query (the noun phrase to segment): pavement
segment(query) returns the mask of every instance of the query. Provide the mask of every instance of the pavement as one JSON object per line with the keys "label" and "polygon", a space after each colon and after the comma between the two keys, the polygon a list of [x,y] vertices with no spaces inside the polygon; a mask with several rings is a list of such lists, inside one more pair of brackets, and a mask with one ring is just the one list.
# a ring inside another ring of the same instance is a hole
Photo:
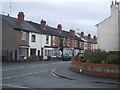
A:
{"label": "pavement", "polygon": [[113,85],[118,85],[119,88],[120,86],[120,81],[118,79],[110,78],[106,78],[98,77],[87,75],[80,73],[78,73],[72,70],[71,67],[71,66],[67,67],[61,67],[57,68],[53,71],[53,75],[54,74],[59,77],[62,78],[70,80],[74,80],[82,82],[98,83],[107,84],[113,84],[111,85],[115,84]]}

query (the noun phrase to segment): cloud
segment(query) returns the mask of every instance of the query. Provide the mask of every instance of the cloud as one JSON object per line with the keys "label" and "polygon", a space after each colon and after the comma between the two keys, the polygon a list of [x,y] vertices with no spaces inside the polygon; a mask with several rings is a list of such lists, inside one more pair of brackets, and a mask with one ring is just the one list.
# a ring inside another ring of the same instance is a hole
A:
{"label": "cloud", "polygon": [[[97,34],[97,30],[96,29],[95,24],[99,23],[101,21],[106,18],[110,15],[110,10],[109,5],[110,7],[111,0],[29,0],[31,1],[25,0],[19,0],[21,1],[16,0],[12,0],[11,16],[16,17],[19,11],[24,11],[25,13],[25,18],[26,20],[30,20],[35,22],[40,23],[41,18],[46,20],[48,25],[55,27],[56,27],[58,23],[61,23],[63,25],[63,29],[66,30],[68,30],[72,28],[77,30],[78,29],[83,30],[88,33]],[[3,5],[2,3],[2,8],[4,12],[9,13],[10,11],[9,6],[10,8],[10,3],[8,2],[4,2],[7,0],[4,0]],[[13,2],[16,1],[18,2]]]}

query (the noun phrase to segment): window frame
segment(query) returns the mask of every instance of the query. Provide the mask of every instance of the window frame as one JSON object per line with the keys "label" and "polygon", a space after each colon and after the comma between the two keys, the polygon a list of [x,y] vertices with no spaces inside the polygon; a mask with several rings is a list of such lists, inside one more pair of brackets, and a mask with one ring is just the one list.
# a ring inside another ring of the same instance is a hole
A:
{"label": "window frame", "polygon": [[32,33],[31,38],[31,42],[36,42],[36,35],[33,35]]}
{"label": "window frame", "polygon": [[22,33],[22,41],[26,41],[27,36],[27,32],[23,31],[21,31]]}
{"label": "window frame", "polygon": [[46,35],[46,44],[49,44],[49,35]]}

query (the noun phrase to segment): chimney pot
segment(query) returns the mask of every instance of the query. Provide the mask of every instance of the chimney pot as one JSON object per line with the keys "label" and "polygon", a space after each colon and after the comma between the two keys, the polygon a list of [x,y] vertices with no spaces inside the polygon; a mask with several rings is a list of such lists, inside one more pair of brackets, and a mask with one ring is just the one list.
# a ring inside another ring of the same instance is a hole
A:
{"label": "chimney pot", "polygon": [[19,12],[18,17],[18,21],[20,24],[24,23],[24,16],[25,18],[24,12]]}
{"label": "chimney pot", "polygon": [[75,35],[75,31],[74,30],[70,30],[70,33],[73,37]]}
{"label": "chimney pot", "polygon": [[84,32],[81,32],[80,35],[81,38],[84,38]]}
{"label": "chimney pot", "polygon": [[88,34],[88,39],[92,38],[91,37],[91,34]]}
{"label": "chimney pot", "polygon": [[62,31],[62,25],[60,24],[59,23],[57,27],[58,31],[59,32],[61,33]]}
{"label": "chimney pot", "polygon": [[42,29],[46,30],[46,20],[45,22],[42,18],[41,23],[42,24],[40,24]]}
{"label": "chimney pot", "polygon": [[98,39],[95,37],[97,36],[92,37],[94,38],[94,40]]}

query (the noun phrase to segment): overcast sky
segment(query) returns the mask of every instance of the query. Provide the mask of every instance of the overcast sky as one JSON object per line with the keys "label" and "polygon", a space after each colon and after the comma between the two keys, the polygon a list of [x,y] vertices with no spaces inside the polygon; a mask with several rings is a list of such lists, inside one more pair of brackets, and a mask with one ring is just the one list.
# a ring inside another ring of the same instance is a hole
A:
{"label": "overcast sky", "polygon": [[[40,23],[41,19],[47,20],[46,21],[48,25],[53,27],[57,27],[58,24],[61,24],[64,30],[69,31],[70,29],[74,29],[77,33],[78,32],[84,31],[85,34],[91,33],[92,37],[93,35],[97,35],[97,29],[95,26],[95,25],[103,20],[108,17],[109,17],[110,13],[110,9],[111,1],[113,0],[19,0],[11,0],[11,14],[12,17],[17,17],[18,12],[23,11],[25,15],[25,19],[29,21],[33,21],[37,23]],[[10,0],[3,0],[2,3],[2,13],[4,12],[5,15],[9,13],[10,13],[10,4],[9,2]]]}

